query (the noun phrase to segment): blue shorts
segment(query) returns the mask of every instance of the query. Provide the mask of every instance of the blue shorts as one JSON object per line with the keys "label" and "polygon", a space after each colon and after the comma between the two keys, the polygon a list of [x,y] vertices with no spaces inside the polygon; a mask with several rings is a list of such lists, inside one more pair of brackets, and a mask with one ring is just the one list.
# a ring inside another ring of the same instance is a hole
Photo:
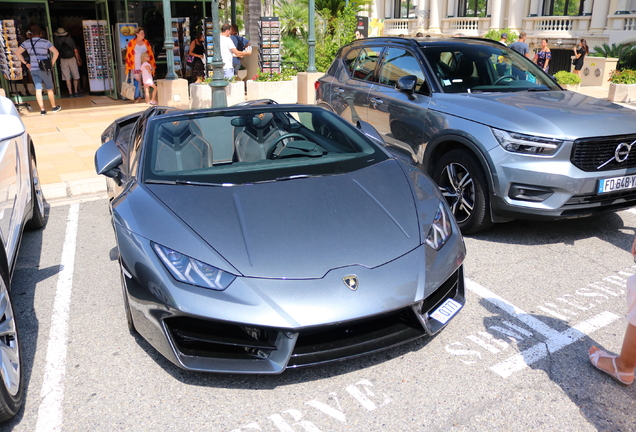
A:
{"label": "blue shorts", "polygon": [[43,84],[45,89],[49,90],[53,89],[53,85],[51,73],[38,70],[31,70],[30,72],[32,76],[33,82],[36,90],[43,90]]}

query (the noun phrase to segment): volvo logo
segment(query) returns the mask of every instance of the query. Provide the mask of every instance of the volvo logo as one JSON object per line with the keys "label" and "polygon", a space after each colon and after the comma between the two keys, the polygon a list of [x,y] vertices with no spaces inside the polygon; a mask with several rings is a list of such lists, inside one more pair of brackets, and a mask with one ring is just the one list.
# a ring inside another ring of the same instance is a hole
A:
{"label": "volvo logo", "polygon": [[628,145],[627,143],[620,143],[617,147],[615,151],[615,158],[617,162],[621,163],[625,161],[629,156],[630,151],[633,144],[633,143]]}
{"label": "volvo logo", "polygon": [[619,143],[615,150],[614,156],[599,166],[598,165],[597,170],[602,168],[606,165],[610,163],[614,160],[619,163],[625,162],[629,157],[630,152],[633,145],[636,144],[636,140],[630,144],[624,143]]}
{"label": "volvo logo", "polygon": [[358,279],[356,275],[350,275],[343,277],[343,281],[346,286],[350,289],[354,291],[357,290],[358,286]]}

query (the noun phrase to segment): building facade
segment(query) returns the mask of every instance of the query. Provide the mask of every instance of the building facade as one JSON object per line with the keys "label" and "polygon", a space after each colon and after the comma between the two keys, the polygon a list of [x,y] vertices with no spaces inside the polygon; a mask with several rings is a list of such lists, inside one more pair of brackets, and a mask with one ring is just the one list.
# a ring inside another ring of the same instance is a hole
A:
{"label": "building facade", "polygon": [[482,36],[490,30],[507,28],[516,33],[523,31],[528,35],[527,41],[532,48],[537,48],[543,38],[548,39],[551,49],[572,49],[580,38],[586,39],[591,48],[604,44],[636,42],[636,0],[377,0],[372,9],[371,18],[384,18],[384,35],[414,35],[418,32],[433,36],[453,36],[459,34],[471,37]]}

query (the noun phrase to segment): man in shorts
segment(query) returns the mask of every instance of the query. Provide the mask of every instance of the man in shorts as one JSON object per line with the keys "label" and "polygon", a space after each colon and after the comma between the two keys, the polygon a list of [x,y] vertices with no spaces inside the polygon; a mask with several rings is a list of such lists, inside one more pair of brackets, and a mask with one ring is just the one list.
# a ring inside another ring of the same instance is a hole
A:
{"label": "man in shorts", "polygon": [[63,28],[58,28],[54,34],[55,38],[54,46],[60,52],[60,64],[62,75],[62,79],[66,82],[69,94],[71,98],[80,96],[79,89],[79,81],[80,77],[78,67],[82,64],[80,57],[79,52],[73,40]]}
{"label": "man in shorts", "polygon": [[[59,55],[58,50],[47,40],[42,38],[43,32],[39,26],[35,25],[31,27],[32,37],[21,44],[16,53],[19,59],[30,71],[36,91],[36,98],[41,110],[40,114],[45,116],[46,112],[44,105],[42,91],[45,87],[53,112],[57,112],[61,110],[61,106],[55,106],[55,97],[53,89],[52,71],[42,71],[39,66],[39,60],[49,59],[49,51],[53,56],[50,62],[53,68]],[[27,63],[22,55],[26,51],[29,55],[31,60]]]}

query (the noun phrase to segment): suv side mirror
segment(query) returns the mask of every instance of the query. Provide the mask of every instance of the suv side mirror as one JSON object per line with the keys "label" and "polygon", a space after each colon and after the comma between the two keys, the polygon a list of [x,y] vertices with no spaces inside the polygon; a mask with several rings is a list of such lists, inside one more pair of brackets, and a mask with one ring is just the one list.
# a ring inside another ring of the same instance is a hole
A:
{"label": "suv side mirror", "polygon": [[397,83],[395,87],[397,90],[406,94],[412,99],[414,94],[417,81],[417,77],[413,75],[404,76],[399,78]]}
{"label": "suv side mirror", "polygon": [[122,155],[114,140],[109,140],[98,149],[95,154],[95,167],[97,174],[112,178],[120,187],[121,183],[121,171],[119,167],[123,161]]}

